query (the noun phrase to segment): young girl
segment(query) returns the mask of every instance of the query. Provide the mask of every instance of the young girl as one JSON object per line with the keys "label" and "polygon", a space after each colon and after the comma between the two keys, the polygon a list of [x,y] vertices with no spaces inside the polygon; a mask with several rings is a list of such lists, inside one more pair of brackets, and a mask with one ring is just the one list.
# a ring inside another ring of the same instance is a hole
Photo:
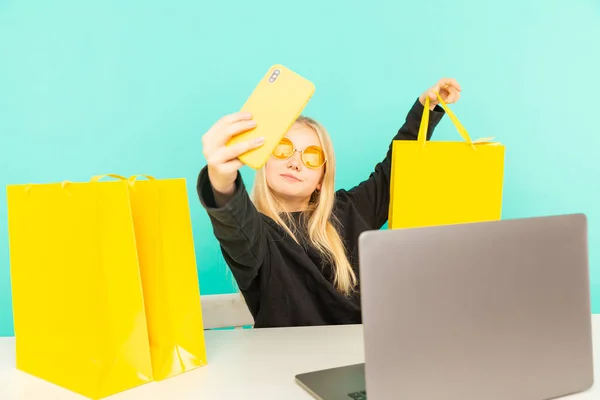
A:
{"label": "young girl", "polygon": [[[247,142],[226,148],[226,143],[232,136],[251,129],[255,125],[250,114],[234,113],[219,120],[202,138],[203,150],[208,165],[199,173],[197,189],[200,200],[207,211],[223,254],[254,318],[256,328],[361,323],[360,294],[357,246],[359,236],[363,231],[381,228],[387,220],[390,194],[391,146],[384,159],[376,165],[370,177],[350,190],[334,190],[335,160],[332,143],[325,129],[317,121],[301,116],[287,133],[265,166],[257,172],[251,199],[238,171],[242,164],[236,157],[247,151],[262,145],[262,141]],[[428,128],[428,140],[444,114],[438,103],[436,92],[450,105],[459,99],[461,88],[454,79],[442,79],[418,98],[393,140],[416,140],[426,96],[430,96],[432,113]]]}

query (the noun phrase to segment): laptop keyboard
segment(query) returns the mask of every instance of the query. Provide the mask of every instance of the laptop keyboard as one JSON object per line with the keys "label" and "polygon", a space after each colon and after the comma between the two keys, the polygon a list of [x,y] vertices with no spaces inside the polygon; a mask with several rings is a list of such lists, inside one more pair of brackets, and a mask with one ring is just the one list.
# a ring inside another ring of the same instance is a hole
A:
{"label": "laptop keyboard", "polygon": [[362,390],[364,391],[359,391],[351,393],[348,393],[348,397],[353,400],[367,400],[366,391]]}

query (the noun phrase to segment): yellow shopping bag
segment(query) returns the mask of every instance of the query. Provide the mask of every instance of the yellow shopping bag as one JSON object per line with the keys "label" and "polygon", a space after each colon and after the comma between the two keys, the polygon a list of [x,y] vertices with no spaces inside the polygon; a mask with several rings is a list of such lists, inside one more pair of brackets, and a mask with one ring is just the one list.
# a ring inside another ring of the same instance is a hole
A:
{"label": "yellow shopping bag", "polygon": [[93,399],[99,399],[153,380],[146,320],[133,221],[130,206],[127,181],[111,182],[14,185],[7,187],[12,291],[16,348],[16,366],[21,370]]}
{"label": "yellow shopping bag", "polygon": [[[137,180],[137,175],[129,178],[131,206],[134,222],[148,325],[154,380],[162,380],[207,364],[203,327],[201,305],[191,220],[185,179],[157,179],[144,175],[149,180]],[[101,176],[93,178],[99,180]]]}
{"label": "yellow shopping bag", "polygon": [[464,140],[464,142],[426,142],[426,136],[429,118],[429,97],[426,101],[417,141],[397,140],[392,144],[392,166],[390,188],[390,204],[388,225],[390,229],[489,221],[501,219],[505,146],[486,138],[472,141],[467,131],[438,94],[440,103]]}
{"label": "yellow shopping bag", "polygon": [[[118,175],[94,176],[91,182],[35,185],[14,185],[8,187],[10,254],[14,320],[17,348],[17,368],[93,399],[99,399],[153,380],[161,380],[207,364],[198,281],[186,185],[183,179],[137,181],[137,175],[128,179]],[[99,182],[105,176],[116,177],[119,181]]]}

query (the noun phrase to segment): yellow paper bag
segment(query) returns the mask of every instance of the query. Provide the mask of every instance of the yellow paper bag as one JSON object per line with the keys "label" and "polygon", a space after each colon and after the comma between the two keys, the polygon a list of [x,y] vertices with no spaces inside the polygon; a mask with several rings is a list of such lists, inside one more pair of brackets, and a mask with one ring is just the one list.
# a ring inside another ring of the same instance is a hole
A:
{"label": "yellow paper bag", "polygon": [[101,183],[66,183],[7,186],[8,201],[10,264],[16,344],[16,365],[18,369],[93,399],[99,399],[153,380],[146,319],[133,223],[129,199],[129,189],[126,181]]}
{"label": "yellow paper bag", "polygon": [[426,101],[417,141],[398,140],[392,143],[392,169],[391,173],[389,218],[388,225],[390,229],[419,227],[498,220],[501,218],[505,146],[486,138],[472,141],[467,131],[438,94],[440,103],[464,140],[464,142],[443,142],[425,141],[429,119],[429,97]]}
{"label": "yellow paper bag", "polygon": [[144,175],[149,180],[137,180],[137,175],[129,178],[131,206],[133,214],[148,326],[154,379],[162,380],[207,364],[203,327],[201,305],[191,220],[185,179],[157,179]]}

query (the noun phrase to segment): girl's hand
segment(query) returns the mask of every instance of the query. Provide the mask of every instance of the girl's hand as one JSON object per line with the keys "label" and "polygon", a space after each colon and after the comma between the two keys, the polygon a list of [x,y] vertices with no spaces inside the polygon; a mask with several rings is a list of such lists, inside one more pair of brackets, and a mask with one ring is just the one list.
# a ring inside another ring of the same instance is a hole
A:
{"label": "girl's hand", "polygon": [[457,102],[460,97],[461,87],[455,79],[451,78],[444,78],[440,80],[433,86],[424,92],[419,98],[420,103],[424,106],[427,95],[430,99],[430,108],[432,111],[439,102],[436,92],[438,92],[446,104],[452,104]]}
{"label": "girl's hand", "polygon": [[230,138],[241,133],[248,131],[256,126],[250,114],[238,112],[223,117],[212,126],[202,137],[203,152],[208,164],[208,174],[213,190],[220,194],[226,195],[233,194],[235,189],[235,181],[237,177],[238,170],[244,165],[237,157],[264,144],[264,138],[260,138],[242,142],[236,144],[231,146],[225,146]]}

